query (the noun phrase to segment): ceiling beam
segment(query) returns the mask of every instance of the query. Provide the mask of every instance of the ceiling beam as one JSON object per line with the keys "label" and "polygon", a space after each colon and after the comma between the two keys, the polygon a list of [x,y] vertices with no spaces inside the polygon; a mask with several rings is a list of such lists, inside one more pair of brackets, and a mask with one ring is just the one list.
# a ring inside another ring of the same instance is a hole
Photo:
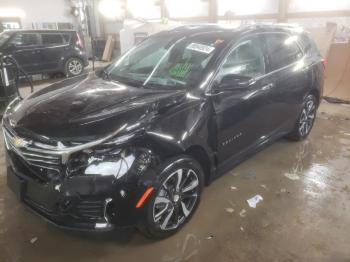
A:
{"label": "ceiling beam", "polygon": [[213,23],[217,23],[218,19],[218,1],[216,0],[208,0],[208,8],[209,22]]}
{"label": "ceiling beam", "polygon": [[288,12],[290,0],[279,0],[278,13],[278,15],[277,22],[282,23],[287,22],[288,16]]}
{"label": "ceiling beam", "polygon": [[306,18],[325,17],[345,17],[350,16],[350,10],[338,10],[334,11],[326,11],[310,12],[306,12],[288,13],[287,16],[289,18]]}

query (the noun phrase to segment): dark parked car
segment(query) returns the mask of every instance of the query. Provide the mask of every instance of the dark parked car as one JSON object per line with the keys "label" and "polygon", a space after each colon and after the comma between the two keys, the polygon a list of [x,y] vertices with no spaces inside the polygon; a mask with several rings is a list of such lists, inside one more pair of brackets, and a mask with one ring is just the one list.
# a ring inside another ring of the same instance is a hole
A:
{"label": "dark parked car", "polygon": [[63,73],[69,76],[75,76],[80,75],[83,71],[84,67],[88,65],[88,62],[83,43],[79,35],[76,31],[68,30],[61,31],[53,30],[9,30],[0,34],[0,53],[7,55],[12,55],[23,69],[29,74],[54,73]]}
{"label": "dark parked car", "polygon": [[3,129],[6,143],[8,160],[8,184],[24,203],[48,220],[59,226],[83,230],[109,230],[115,227],[136,226],[148,236],[159,238],[170,235],[182,227],[192,216],[198,205],[203,187],[247,157],[268,144],[282,137],[298,140],[306,138],[311,130],[322,94],[324,67],[321,57],[309,35],[297,28],[274,26],[252,26],[231,30],[218,26],[186,26],[157,34],[147,39],[96,75],[90,74],[62,81],[37,92],[22,101],[16,100],[9,106],[3,120]]}

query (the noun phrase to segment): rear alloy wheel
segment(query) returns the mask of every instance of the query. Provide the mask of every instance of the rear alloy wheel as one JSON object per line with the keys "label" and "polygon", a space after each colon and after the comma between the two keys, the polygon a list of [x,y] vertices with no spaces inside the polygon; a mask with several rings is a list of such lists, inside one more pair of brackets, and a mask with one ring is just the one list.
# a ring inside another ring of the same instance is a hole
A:
{"label": "rear alloy wheel", "polygon": [[313,126],[316,116],[316,112],[317,108],[316,99],[313,95],[309,95],[305,100],[304,104],[297,122],[293,131],[293,132],[288,135],[288,138],[290,138],[294,140],[301,140],[307,137],[309,134]]}
{"label": "rear alloy wheel", "polygon": [[67,76],[76,76],[80,75],[83,71],[84,67],[83,68],[83,64],[81,60],[77,58],[70,58],[66,63],[66,72]]}
{"label": "rear alloy wheel", "polygon": [[148,209],[148,215],[146,227],[142,230],[148,237],[155,238],[164,238],[178,231],[191,217],[195,211],[199,203],[203,182],[202,183],[203,172],[199,165],[195,160],[187,158],[182,162],[176,163],[171,169],[166,171],[162,175],[163,177],[160,185],[157,191],[155,191],[149,206]]}

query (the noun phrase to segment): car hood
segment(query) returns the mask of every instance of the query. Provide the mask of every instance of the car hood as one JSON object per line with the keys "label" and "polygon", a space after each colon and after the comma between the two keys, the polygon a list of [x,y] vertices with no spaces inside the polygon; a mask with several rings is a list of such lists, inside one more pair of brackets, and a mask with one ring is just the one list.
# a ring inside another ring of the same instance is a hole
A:
{"label": "car hood", "polygon": [[78,140],[85,141],[105,136],[126,125],[131,128],[133,126],[144,126],[171,107],[184,101],[186,91],[176,90],[158,90],[132,87],[111,81],[107,81],[97,77],[92,73],[89,74],[65,80],[38,91],[9,109],[4,122],[8,125],[18,134],[26,135],[31,133],[45,138],[56,139],[62,141],[66,140],[73,141]]}

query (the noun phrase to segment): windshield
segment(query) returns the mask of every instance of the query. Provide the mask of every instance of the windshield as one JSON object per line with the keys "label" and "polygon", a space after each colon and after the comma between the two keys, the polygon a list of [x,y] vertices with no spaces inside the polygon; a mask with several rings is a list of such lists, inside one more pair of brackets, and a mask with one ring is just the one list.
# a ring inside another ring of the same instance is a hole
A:
{"label": "windshield", "polygon": [[154,36],[149,38],[123,56],[107,69],[110,78],[128,84],[152,88],[156,87],[175,88],[180,88],[195,87],[200,83],[207,68],[211,60],[222,46],[226,44],[222,34],[210,32],[212,33],[203,33],[181,38],[174,41],[170,34]]}
{"label": "windshield", "polygon": [[6,41],[7,43],[7,41],[10,37],[11,35],[7,33],[4,32],[0,34],[0,46],[2,46]]}

